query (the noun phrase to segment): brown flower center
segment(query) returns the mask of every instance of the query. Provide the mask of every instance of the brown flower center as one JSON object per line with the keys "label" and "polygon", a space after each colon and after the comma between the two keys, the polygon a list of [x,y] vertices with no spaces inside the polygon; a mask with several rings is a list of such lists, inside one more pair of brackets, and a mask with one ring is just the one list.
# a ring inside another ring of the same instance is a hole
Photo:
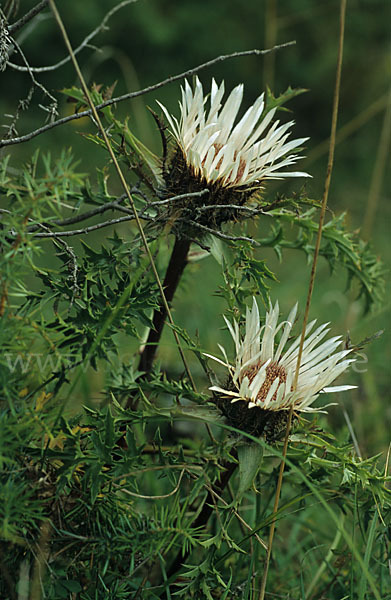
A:
{"label": "brown flower center", "polygon": [[[286,382],[287,374],[284,367],[276,363],[271,362],[266,368],[266,377],[257,395],[257,400],[264,402],[271,387],[276,378],[279,377],[279,383],[275,392],[272,397],[271,401],[276,401],[278,390],[281,384]],[[253,365],[244,371],[242,378],[246,376],[248,377],[250,383],[252,382],[264,363],[260,362]]]}

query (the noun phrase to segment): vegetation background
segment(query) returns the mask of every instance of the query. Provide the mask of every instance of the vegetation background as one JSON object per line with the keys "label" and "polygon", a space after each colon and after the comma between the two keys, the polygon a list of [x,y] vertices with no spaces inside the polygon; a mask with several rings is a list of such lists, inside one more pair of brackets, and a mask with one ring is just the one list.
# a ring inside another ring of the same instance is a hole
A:
{"label": "vegetation background", "polygon": [[[110,86],[116,82],[115,95],[142,88],[223,54],[255,48],[263,49],[295,39],[296,44],[264,57],[235,58],[203,71],[199,76],[208,90],[212,76],[218,81],[225,80],[227,91],[242,81],[245,85],[245,102],[250,105],[267,84],[277,96],[289,86],[308,89],[288,104],[296,123],[294,136],[310,136],[300,168],[314,176],[304,184],[308,197],[318,199],[322,196],[326,170],[338,37],[339,1],[278,0],[197,0],[138,0],[113,15],[107,26],[93,41],[95,47],[84,50],[77,56],[87,82]],[[391,73],[389,26],[391,12],[389,2],[378,0],[351,0],[348,4],[336,153],[329,200],[329,215],[346,212],[350,230],[360,230],[389,269],[391,260],[389,248],[391,213],[391,173],[389,156]],[[385,334],[365,348],[363,358],[349,374],[345,383],[357,385],[357,389],[342,397],[322,420],[340,440],[349,438],[343,407],[348,412],[363,457],[387,452],[390,441],[391,410],[390,395],[390,371],[391,348],[388,326],[391,312],[389,277],[384,298],[367,313],[355,287],[346,290],[346,272],[341,269],[331,272],[325,260],[320,259],[310,315],[321,322],[332,321],[332,334],[348,331],[354,343],[384,328]],[[221,327],[224,301],[215,294],[221,282],[218,265],[210,258],[188,267],[175,300],[175,320],[192,335],[199,334],[201,344],[211,352],[228,339]],[[0,150],[2,159],[10,153],[10,167],[17,170],[40,148],[41,155],[49,152],[55,162],[62,148],[71,147],[80,173],[91,173],[107,164],[107,154],[84,137],[92,128],[87,120],[56,128],[28,142]],[[278,299],[285,314],[296,300],[304,308],[309,276],[309,266],[303,253],[286,251],[280,262],[272,251],[265,249],[264,256],[279,280],[271,283],[271,298]],[[118,105],[116,116],[130,116],[130,127],[142,141],[156,153],[160,155],[160,139],[147,106],[157,109],[156,98],[176,114],[180,84],[173,83],[153,93]],[[50,14],[47,10],[32,31],[22,30],[23,50],[32,66],[54,64],[66,55],[63,40]],[[114,4],[112,0],[58,3],[74,48],[99,24]],[[29,76],[8,68],[0,77],[0,121],[7,125],[7,115],[13,114],[20,99],[26,97],[30,86]],[[98,406],[103,397],[102,391],[110,375],[102,361],[98,370],[88,369],[72,397],[72,410],[76,412],[81,405]],[[40,74],[40,81],[58,97],[59,89],[78,84],[73,68],[69,62],[59,70]],[[40,94],[36,91],[31,107],[22,114],[17,125],[19,135],[32,130],[45,122],[46,114],[38,106]],[[166,367],[175,362],[176,352],[170,332],[166,332],[158,355]],[[268,193],[289,193],[300,188],[300,182],[269,184]],[[121,358],[128,357],[137,349],[137,339],[121,337]],[[88,236],[88,244],[97,249],[113,232],[107,229]],[[39,259],[45,267],[58,268],[58,262],[49,248]],[[72,113],[73,107],[65,98],[59,104],[60,116]],[[32,291],[40,289],[40,280],[29,276],[25,287]],[[19,15],[34,5],[33,0],[19,2]],[[124,223],[114,229],[125,238],[129,225]],[[196,377],[203,376],[195,360],[191,365]],[[121,193],[112,178],[110,193]],[[188,425],[183,423],[182,435],[188,434]],[[80,240],[72,242],[76,250],[80,247]],[[189,298],[197,298],[197,302],[189,305]]]}
{"label": "vegetation background", "polygon": [[[218,81],[224,79],[228,90],[241,82],[245,82],[245,102],[251,104],[267,84],[277,95],[289,86],[309,90],[290,102],[297,135],[310,137],[301,167],[314,177],[306,185],[308,196],[319,199],[323,191],[326,166],[337,49],[339,5],[338,1],[278,0],[219,0],[209,1],[139,0],[113,15],[104,31],[93,40],[97,48],[83,50],[79,58],[87,82],[109,86],[116,82],[115,95],[142,88],[220,55],[255,48],[264,48],[295,39],[296,44],[264,58],[253,57],[233,59],[214,66],[199,75],[207,90],[212,76]],[[389,105],[391,68],[388,24],[391,11],[389,4],[382,0],[355,0],[348,3],[337,143],[328,210],[336,214],[346,211],[349,228],[360,229],[386,264],[390,265],[391,179],[389,153],[383,172],[379,174],[378,163],[386,109]],[[343,400],[351,411],[359,440],[370,453],[384,450],[388,445],[391,420],[391,406],[389,401],[391,344],[387,332],[366,350],[370,370],[363,363],[359,368],[364,372],[351,375],[359,390]],[[388,286],[383,302],[363,318],[362,302],[356,302],[354,289],[347,293],[345,274],[337,271],[330,275],[327,264],[321,259],[311,312],[321,320],[332,320],[336,331],[349,330],[353,340],[359,340],[387,327],[390,319],[390,290]],[[89,129],[88,123],[77,122],[53,130],[29,142],[10,148],[13,166],[17,167],[38,148],[56,157],[59,147],[71,147],[81,172],[89,172],[105,163],[106,155],[78,134]],[[204,343],[213,349],[219,337],[221,302],[213,296],[216,286],[216,267],[209,261],[202,265],[202,280],[205,287],[202,303],[189,309],[178,294],[175,308],[179,320],[190,331],[207,331]],[[156,154],[160,153],[160,140],[147,106],[157,110],[156,98],[176,113],[180,84],[174,83],[156,92],[119,105],[117,115],[130,115],[132,129]],[[286,253],[279,265],[271,250],[265,252],[280,280],[273,285],[285,312],[295,298],[304,306],[308,280],[308,269],[304,255],[297,252]],[[65,56],[64,44],[48,12],[31,35],[27,35],[22,47],[32,66],[56,63]],[[111,0],[88,1],[62,4],[61,11],[74,48],[99,24],[114,4]],[[9,68],[2,76],[0,114],[13,113],[20,98],[25,97],[29,85],[28,74],[17,74]],[[78,83],[72,67],[69,62],[62,70],[41,74],[42,82],[50,91]],[[44,122],[46,114],[36,107],[23,114],[19,133],[30,131]],[[82,402],[98,398],[102,380],[98,373],[84,381]],[[199,287],[200,266],[195,266],[185,275],[186,299]],[[296,182],[278,182],[278,192],[286,193],[299,187]],[[60,105],[61,117],[74,109],[64,100]],[[330,418],[344,424],[336,409]],[[33,2],[23,1],[23,11],[33,6]],[[95,235],[98,244],[107,233],[101,232]],[[204,327],[214,321],[215,327]]]}

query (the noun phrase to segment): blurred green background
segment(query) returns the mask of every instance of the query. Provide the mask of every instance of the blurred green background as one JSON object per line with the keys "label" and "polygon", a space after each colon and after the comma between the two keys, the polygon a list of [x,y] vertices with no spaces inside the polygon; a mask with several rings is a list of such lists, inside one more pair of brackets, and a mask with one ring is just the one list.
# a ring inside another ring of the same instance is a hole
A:
{"label": "blurred green background", "polygon": [[[198,0],[140,0],[125,6],[110,19],[107,29],[94,38],[92,48],[84,49],[79,55],[80,64],[88,82],[109,86],[116,81],[115,95],[137,90],[223,54],[255,48],[261,49],[293,40],[297,44],[264,57],[237,58],[220,63],[198,74],[208,91],[212,75],[218,81],[225,79],[227,91],[240,82],[245,82],[245,105],[252,103],[267,83],[276,95],[290,86],[309,90],[290,103],[291,114],[281,112],[281,120],[295,118],[294,137],[310,136],[300,168],[314,175],[305,187],[310,198],[321,198],[326,169],[338,40],[339,3],[334,1],[278,0]],[[389,29],[391,11],[389,2],[377,0],[352,0],[348,3],[337,143],[334,169],[329,199],[329,210],[338,213],[347,210],[349,228],[362,229],[389,269],[390,261],[389,245],[391,208],[389,143],[387,139],[391,76]],[[391,348],[387,329],[390,315],[389,284],[382,304],[363,317],[363,303],[356,300],[357,290],[346,291],[346,274],[340,270],[330,275],[327,265],[320,260],[311,312],[319,321],[332,320],[332,333],[348,331],[355,342],[381,329],[386,330],[382,338],[366,348],[363,362],[349,373],[349,382],[359,386],[356,391],[340,397],[350,414],[362,453],[384,450],[388,445],[391,420],[390,385]],[[221,282],[218,264],[208,258],[188,267],[175,302],[175,319],[193,335],[198,330],[203,347],[215,354],[218,342],[230,343],[222,329],[222,300],[214,295]],[[80,171],[92,173],[107,162],[106,154],[78,134],[90,130],[90,123],[78,121],[54,129],[29,142],[5,149],[12,154],[11,167],[18,168],[38,147],[56,157],[62,147],[71,147],[80,164]],[[261,254],[268,259],[279,280],[272,284],[271,297],[279,300],[284,314],[297,299],[304,309],[310,269],[303,254],[286,252],[280,264],[270,250]],[[156,98],[176,114],[180,84],[173,83],[156,92],[117,105],[118,116],[130,115],[132,129],[156,153],[160,154],[160,140],[147,106],[157,109]],[[66,55],[61,35],[47,10],[33,25],[20,31],[18,39],[31,66],[42,66],[56,63]],[[74,48],[78,45],[117,3],[112,0],[88,0],[81,2],[57,2]],[[3,126],[8,124],[19,100],[26,97],[30,88],[29,75],[8,68],[1,76],[0,117]],[[59,99],[60,116],[70,113],[74,107],[62,100],[59,90],[78,83],[69,63],[58,70],[37,74],[37,78]],[[47,115],[38,105],[48,103],[36,89],[29,110],[23,111],[17,124],[18,133],[23,134],[43,124]],[[85,380],[81,393],[83,402],[98,397],[105,374],[98,373]],[[270,196],[300,189],[303,183],[299,181],[270,183],[265,194]],[[165,335],[160,353],[163,362],[177,359],[170,335]],[[334,426],[346,427],[342,411],[337,406],[328,417]],[[20,2],[19,13],[11,18],[11,23],[36,3],[31,0]],[[101,244],[110,231],[104,230],[88,240],[92,244]],[[127,236],[128,224],[117,229],[122,236]],[[13,54],[12,61],[22,65],[20,56]],[[52,252],[47,244],[49,261]]]}

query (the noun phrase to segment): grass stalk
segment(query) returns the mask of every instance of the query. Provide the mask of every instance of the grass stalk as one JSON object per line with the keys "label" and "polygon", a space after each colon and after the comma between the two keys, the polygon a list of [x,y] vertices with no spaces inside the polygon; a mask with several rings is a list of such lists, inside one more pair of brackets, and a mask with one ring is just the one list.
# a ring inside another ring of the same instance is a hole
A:
{"label": "grass stalk", "polygon": [[[320,247],[331,179],[333,167],[339,102],[341,76],[342,68],[346,6],[346,0],[341,0],[340,5],[340,21],[339,34],[338,53],[331,125],[329,153],[323,196],[316,242],[314,252],[302,329],[300,343],[293,386],[294,390],[297,386],[309,313],[311,301],[315,280],[316,270]],[[293,405],[290,410],[288,420],[284,442],[283,453],[283,457],[280,466],[273,511],[273,515],[277,514],[281,490],[289,437],[293,413]],[[260,589],[259,600],[264,600],[275,529],[276,520],[274,519],[271,524],[268,542],[268,547]]]}
{"label": "grass stalk", "polygon": [[365,215],[363,225],[363,238],[369,240],[373,227],[379,198],[382,186],[391,138],[391,91],[390,89],[388,100],[385,111],[378,149],[373,170]]}

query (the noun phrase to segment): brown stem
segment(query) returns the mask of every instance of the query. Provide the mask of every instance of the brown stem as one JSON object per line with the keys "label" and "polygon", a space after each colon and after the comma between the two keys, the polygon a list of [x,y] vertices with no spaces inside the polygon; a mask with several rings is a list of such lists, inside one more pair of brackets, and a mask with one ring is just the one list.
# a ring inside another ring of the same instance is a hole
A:
{"label": "brown stem", "polygon": [[[184,270],[187,263],[187,256],[190,246],[190,241],[176,238],[168,266],[163,284],[164,291],[167,302],[170,303],[172,300]],[[147,375],[151,370],[157,348],[163,329],[167,313],[163,304],[160,300],[159,308],[155,312],[153,316],[153,326],[149,333],[146,344],[141,354],[138,368]]]}

